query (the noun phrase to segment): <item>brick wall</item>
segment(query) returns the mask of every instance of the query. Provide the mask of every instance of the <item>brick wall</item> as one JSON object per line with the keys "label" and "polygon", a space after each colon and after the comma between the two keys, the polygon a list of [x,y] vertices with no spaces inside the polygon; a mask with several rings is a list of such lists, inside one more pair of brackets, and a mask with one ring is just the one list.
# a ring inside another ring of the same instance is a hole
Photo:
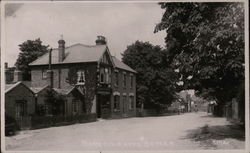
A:
{"label": "brick wall", "polygon": [[[63,89],[72,87],[73,85],[67,81],[67,78],[70,77],[69,72],[71,68],[74,68],[83,70],[85,73],[85,82],[86,89],[85,102],[88,103],[92,103],[94,99],[94,97],[89,95],[93,95],[93,92],[95,92],[97,83],[96,81],[97,69],[97,63],[91,63],[87,64],[77,64],[57,65],[52,65],[53,75],[53,84],[54,88],[61,88]],[[33,87],[43,87],[47,85],[48,85],[48,81],[42,77],[42,72],[47,70],[48,66],[33,66],[31,72],[31,76],[32,78],[31,83]]]}
{"label": "brick wall", "polygon": [[[118,118],[123,117],[123,106],[124,108],[127,116],[130,117],[136,116],[136,76],[135,74],[121,69],[116,69],[116,71],[118,70],[118,85],[119,86],[115,85],[115,71],[112,71],[112,86],[113,92],[111,95],[111,108],[112,118]],[[120,109],[119,111],[115,111],[114,108],[114,97],[113,93],[116,92],[120,93]],[[129,109],[129,94],[130,94],[133,93],[134,95],[134,109]],[[126,74],[126,87],[123,86],[123,74]],[[133,85],[131,89],[130,85],[131,79],[130,80],[130,75],[133,75]],[[123,105],[123,95],[126,95],[126,101]]]}

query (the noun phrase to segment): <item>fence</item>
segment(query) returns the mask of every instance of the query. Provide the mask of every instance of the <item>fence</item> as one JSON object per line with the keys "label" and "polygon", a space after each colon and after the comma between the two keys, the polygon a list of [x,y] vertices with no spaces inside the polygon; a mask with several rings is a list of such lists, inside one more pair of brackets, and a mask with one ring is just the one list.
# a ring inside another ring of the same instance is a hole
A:
{"label": "fence", "polygon": [[60,126],[73,124],[78,123],[82,123],[93,122],[97,120],[97,118],[96,114],[81,114],[83,115],[71,116],[39,116],[25,117],[19,118],[17,119],[17,123],[21,130],[26,129],[33,129],[44,128],[54,126]]}

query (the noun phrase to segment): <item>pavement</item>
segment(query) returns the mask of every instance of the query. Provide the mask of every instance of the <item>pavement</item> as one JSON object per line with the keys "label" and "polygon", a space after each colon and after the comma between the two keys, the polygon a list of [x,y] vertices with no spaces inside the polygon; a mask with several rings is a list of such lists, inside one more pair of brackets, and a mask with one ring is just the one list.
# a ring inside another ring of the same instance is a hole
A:
{"label": "pavement", "polygon": [[227,121],[226,118],[214,117],[204,112],[198,112],[196,113],[188,113],[170,116],[148,117],[140,117],[120,119],[102,120],[96,122],[79,124],[41,129],[22,131],[18,134],[10,137],[6,137],[5,142],[6,146],[6,150],[15,151],[19,150],[22,151],[96,151],[100,152],[107,151],[116,151],[120,150],[129,151],[141,151],[145,150],[150,151],[177,150],[200,150],[213,149],[211,150],[224,149],[228,150],[235,149],[244,149],[245,145],[244,129]]}

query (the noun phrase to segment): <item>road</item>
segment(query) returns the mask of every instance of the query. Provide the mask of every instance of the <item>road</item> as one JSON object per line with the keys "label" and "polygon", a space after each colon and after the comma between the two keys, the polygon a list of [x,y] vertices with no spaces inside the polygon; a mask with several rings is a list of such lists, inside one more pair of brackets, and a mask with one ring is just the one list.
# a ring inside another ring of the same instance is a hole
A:
{"label": "road", "polygon": [[224,149],[244,149],[244,130],[240,129],[240,127],[232,125],[224,118],[213,117],[203,112],[196,113],[187,113],[179,115],[154,117],[133,118],[106,120],[101,120],[91,123],[68,125],[69,126],[54,127],[43,129],[22,131],[18,135],[10,137],[6,137],[6,150],[20,150],[24,151],[28,150],[35,151],[86,151],[106,151],[129,150],[141,151],[144,150],[179,150]]}

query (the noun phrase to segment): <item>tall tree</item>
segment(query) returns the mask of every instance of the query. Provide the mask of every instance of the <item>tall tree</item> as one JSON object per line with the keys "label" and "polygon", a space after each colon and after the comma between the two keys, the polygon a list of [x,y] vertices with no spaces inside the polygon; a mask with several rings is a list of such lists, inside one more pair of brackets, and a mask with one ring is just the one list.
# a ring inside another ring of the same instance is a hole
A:
{"label": "tall tree", "polygon": [[216,2],[218,3],[160,3],[161,8],[165,10],[160,23],[155,28],[155,32],[162,30],[166,31],[167,35],[165,38],[168,64],[179,71],[180,75],[180,79],[183,83],[180,87],[183,89],[195,89],[196,93],[201,95],[206,98],[211,99],[215,99],[218,103],[216,115],[221,115],[221,107],[226,101],[230,101],[233,97],[237,97],[238,90],[245,90],[241,86],[242,82],[244,82],[244,7],[243,3],[230,2],[226,3]]}
{"label": "tall tree", "polygon": [[158,46],[154,46],[147,42],[143,42],[137,41],[129,46],[128,46],[123,55],[122,61],[137,71],[137,88],[136,86],[137,92],[137,106],[141,106],[143,103],[145,108],[154,108],[158,110],[163,106],[170,104],[175,98],[175,84],[173,83],[175,78],[173,70],[168,68],[163,65],[163,53],[162,49]]}
{"label": "tall tree", "polygon": [[39,37],[38,39],[32,40],[28,40],[19,45],[20,52],[15,64],[16,68],[22,71],[23,71],[23,76],[24,80],[30,80],[30,69],[28,65],[30,63],[37,59],[39,57],[48,52],[48,50],[49,46],[43,45]]}

